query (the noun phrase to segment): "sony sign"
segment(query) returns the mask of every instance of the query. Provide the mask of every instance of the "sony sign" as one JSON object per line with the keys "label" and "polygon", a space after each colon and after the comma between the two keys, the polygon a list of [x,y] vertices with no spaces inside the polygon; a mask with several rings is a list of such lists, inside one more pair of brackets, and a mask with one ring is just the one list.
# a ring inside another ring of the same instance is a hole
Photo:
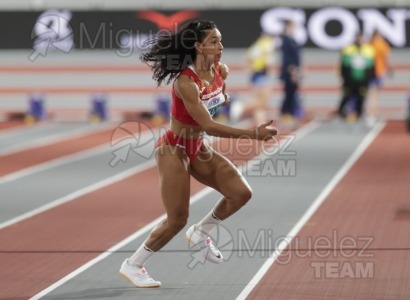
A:
{"label": "sony sign", "polygon": [[[304,45],[310,39],[316,46],[327,49],[339,49],[353,42],[355,34],[361,29],[366,37],[370,37],[373,32],[377,30],[395,47],[406,47],[406,21],[410,19],[410,10],[402,8],[394,8],[386,10],[385,14],[381,13],[378,9],[368,8],[358,9],[355,13],[350,10],[339,7],[328,7],[314,11],[308,18],[306,13],[303,9],[283,8],[273,8],[264,12],[261,17],[260,21],[262,30],[270,34],[277,35],[283,34],[284,20],[293,20],[296,24],[296,28],[295,38],[299,44]],[[330,22],[336,22],[340,24],[340,32],[335,35],[329,34],[326,29]]]}

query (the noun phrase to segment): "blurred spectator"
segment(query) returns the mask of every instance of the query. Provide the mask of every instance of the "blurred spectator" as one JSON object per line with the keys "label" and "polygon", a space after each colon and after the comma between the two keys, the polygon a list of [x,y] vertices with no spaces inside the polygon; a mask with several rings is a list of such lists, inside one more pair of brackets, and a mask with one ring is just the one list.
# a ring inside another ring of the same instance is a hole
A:
{"label": "blurred spectator", "polygon": [[370,125],[374,123],[377,117],[378,111],[379,91],[382,86],[384,77],[388,71],[390,72],[389,62],[390,46],[385,40],[377,29],[373,34],[372,38],[370,43],[373,48],[374,52],[375,76],[370,82],[369,89],[369,94],[367,106],[367,120],[370,124]]}
{"label": "blurred spectator", "polygon": [[343,96],[340,103],[338,113],[344,118],[348,117],[348,121],[355,121],[356,119],[361,117],[363,110],[363,104],[368,91],[369,81],[374,78],[374,53],[373,49],[369,44],[365,44],[361,33],[357,33],[353,44],[349,45],[342,49],[341,54],[341,62],[340,66],[343,83]]}
{"label": "blurred spectator", "polygon": [[302,109],[299,97],[298,90],[300,84],[301,72],[300,68],[301,64],[300,52],[300,48],[294,38],[295,24],[292,20],[286,20],[284,33],[282,37],[282,64],[280,72],[280,78],[283,82],[285,95],[282,103],[281,112],[284,124],[293,124],[295,118],[300,117]]}
{"label": "blurred spectator", "polygon": [[272,66],[275,43],[274,37],[263,32],[260,37],[250,46],[247,52],[247,61],[251,71],[251,78],[250,78],[252,89],[253,100],[247,104],[246,110],[250,109],[253,113],[253,117],[256,124],[258,125],[266,122],[267,118],[269,91],[271,86],[268,79],[269,68]]}

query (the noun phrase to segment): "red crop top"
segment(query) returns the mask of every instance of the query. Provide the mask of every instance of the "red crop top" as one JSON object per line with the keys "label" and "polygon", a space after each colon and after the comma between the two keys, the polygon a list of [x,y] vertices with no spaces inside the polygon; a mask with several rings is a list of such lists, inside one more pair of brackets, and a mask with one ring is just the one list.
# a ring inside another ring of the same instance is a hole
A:
{"label": "red crop top", "polygon": [[[215,64],[214,80],[212,84],[208,86],[204,84],[195,72],[192,66],[190,66],[183,70],[178,76],[185,75],[192,79],[198,86],[200,93],[200,98],[202,102],[206,107],[210,115],[213,116],[215,113],[222,105],[225,101],[225,97],[223,93],[223,89],[224,81],[220,73],[219,65]],[[172,102],[171,115],[177,120],[183,123],[191,125],[198,125],[198,123],[191,117],[184,104],[182,99],[176,96],[175,90],[173,85],[172,90]]]}

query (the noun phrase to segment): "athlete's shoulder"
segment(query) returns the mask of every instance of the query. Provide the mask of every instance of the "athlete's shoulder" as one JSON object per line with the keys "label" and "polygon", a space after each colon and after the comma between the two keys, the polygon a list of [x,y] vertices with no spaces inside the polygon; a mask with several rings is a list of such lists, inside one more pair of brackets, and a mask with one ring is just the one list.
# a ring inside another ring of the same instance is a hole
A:
{"label": "athlete's shoulder", "polygon": [[182,85],[188,84],[197,83],[199,79],[196,73],[189,67],[186,68],[180,72],[175,81],[178,84],[184,84]]}
{"label": "athlete's shoulder", "polygon": [[195,78],[196,76],[196,74],[189,66],[187,67],[183,70],[180,72],[179,76],[184,75],[188,77]]}
{"label": "athlete's shoulder", "polygon": [[174,84],[174,88],[177,95],[177,96],[181,95],[181,96],[189,94],[199,94],[199,88],[195,81],[194,82],[193,78],[185,74],[181,73],[175,81]]}

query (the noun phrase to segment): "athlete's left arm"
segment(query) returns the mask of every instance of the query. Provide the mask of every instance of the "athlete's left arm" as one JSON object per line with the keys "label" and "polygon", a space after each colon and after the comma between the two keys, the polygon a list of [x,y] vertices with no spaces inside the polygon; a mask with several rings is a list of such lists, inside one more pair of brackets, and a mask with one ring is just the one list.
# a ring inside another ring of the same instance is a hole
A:
{"label": "athlete's left arm", "polygon": [[229,69],[227,65],[222,63],[218,62],[218,68],[222,78],[223,78],[224,82],[222,90],[222,92],[225,98],[225,102],[222,104],[225,106],[229,104],[230,103],[230,99],[229,94],[226,93],[226,85],[225,81],[229,73]]}

